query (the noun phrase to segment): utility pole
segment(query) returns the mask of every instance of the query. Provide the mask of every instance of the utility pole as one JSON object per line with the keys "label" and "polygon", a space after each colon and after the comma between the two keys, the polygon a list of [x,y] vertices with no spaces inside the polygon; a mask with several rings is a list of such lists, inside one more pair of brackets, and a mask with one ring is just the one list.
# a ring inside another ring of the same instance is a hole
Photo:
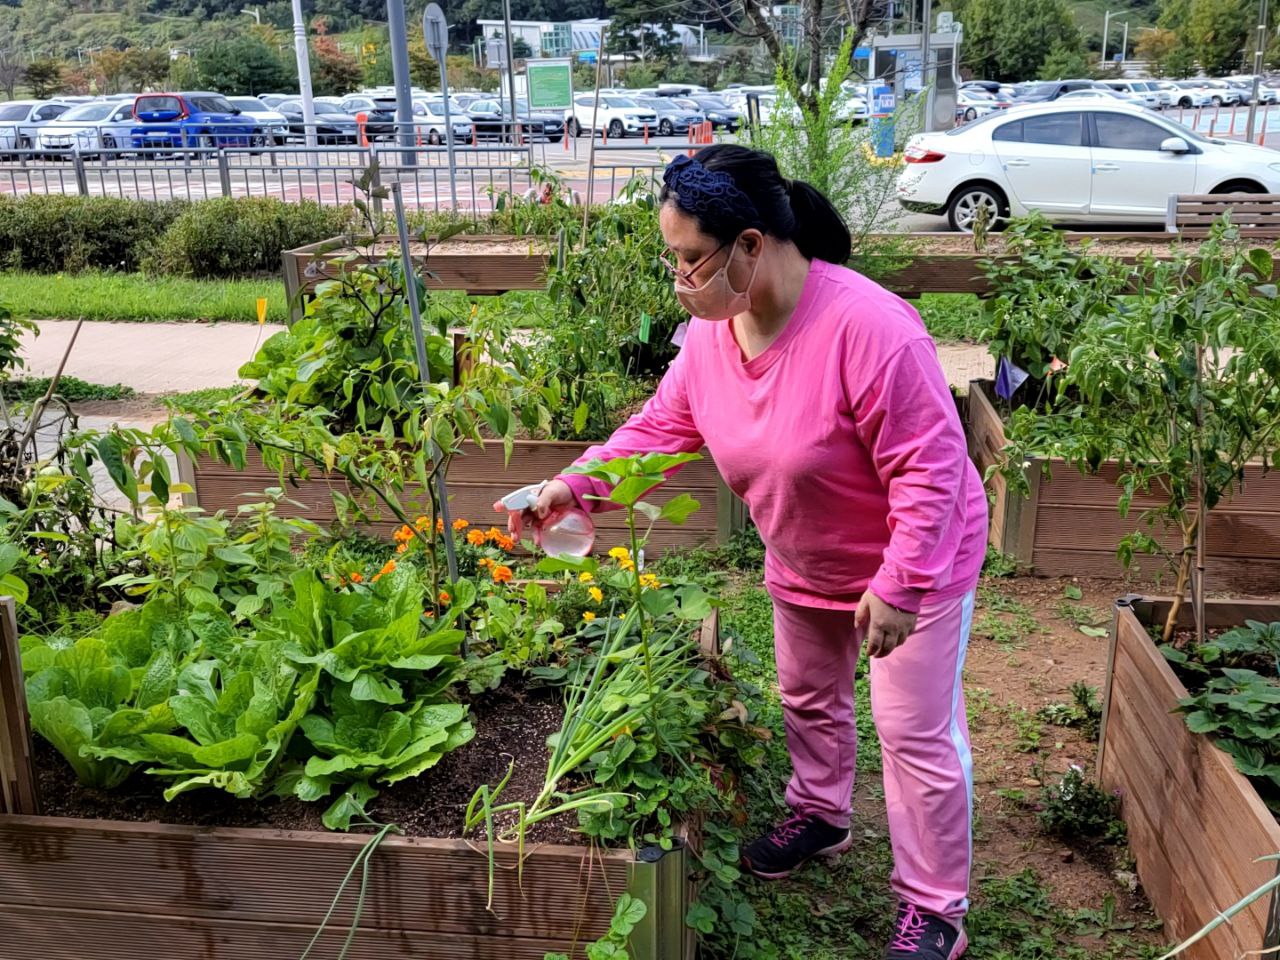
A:
{"label": "utility pole", "polygon": [[936,76],[931,67],[931,44],[933,0],[923,0],[921,54],[921,82],[926,98],[924,129],[927,133],[936,129],[933,112],[933,104],[936,88]]}
{"label": "utility pole", "polygon": [[1104,21],[1104,29],[1101,48],[1100,60],[1100,64],[1105,66],[1107,48],[1109,33],[1109,22],[1111,14],[1109,10],[1105,12]]}
{"label": "utility pole", "polygon": [[1248,111],[1246,139],[1252,143],[1255,130],[1256,110],[1260,92],[1260,80],[1263,68],[1264,54],[1267,43],[1267,0],[1260,0],[1260,11],[1253,70],[1252,93]]}
{"label": "utility pole", "polygon": [[389,42],[392,60],[396,105],[396,138],[400,145],[405,148],[401,156],[402,164],[407,167],[415,165],[416,157],[412,149],[415,141],[415,134],[409,62],[405,4],[404,0],[387,0]]}
{"label": "utility pole", "polygon": [[[511,132],[513,146],[519,148],[519,138],[516,133],[516,129],[518,121],[516,111],[514,73],[513,47],[510,4],[510,0],[503,0],[504,40],[506,49],[508,92],[511,114]],[[532,137],[530,141],[532,154]]]}
{"label": "utility pole", "polygon": [[309,53],[301,0],[292,0],[293,27],[295,42],[295,55],[297,66],[305,132],[305,143],[309,153],[310,163],[315,164],[319,158],[312,152],[317,145],[317,136],[309,60]]}
{"label": "utility pole", "polygon": [[1124,26],[1120,61],[1123,66],[1127,59],[1127,39],[1129,24],[1126,20],[1123,26]]}

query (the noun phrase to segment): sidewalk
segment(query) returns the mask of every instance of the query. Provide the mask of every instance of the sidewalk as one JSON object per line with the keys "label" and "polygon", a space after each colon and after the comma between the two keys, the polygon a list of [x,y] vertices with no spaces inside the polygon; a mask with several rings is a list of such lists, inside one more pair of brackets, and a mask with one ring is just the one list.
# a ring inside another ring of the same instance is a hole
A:
{"label": "sidewalk", "polygon": [[[284,327],[278,325],[230,324],[85,322],[67,364],[66,373],[97,384],[125,384],[144,394],[170,393],[235,384],[239,367],[252,358],[256,345]],[[52,376],[75,326],[74,321],[40,321],[38,337],[24,337],[22,348],[29,376]],[[939,355],[950,385],[966,393],[970,379],[993,376],[994,363],[984,346],[971,344],[939,344]]]}

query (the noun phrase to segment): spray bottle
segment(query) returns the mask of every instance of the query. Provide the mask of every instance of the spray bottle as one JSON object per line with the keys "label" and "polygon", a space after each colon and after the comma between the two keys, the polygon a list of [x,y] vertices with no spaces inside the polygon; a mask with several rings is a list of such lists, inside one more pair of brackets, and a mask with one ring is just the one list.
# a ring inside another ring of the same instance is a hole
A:
{"label": "spray bottle", "polygon": [[[582,557],[590,553],[594,544],[594,526],[588,514],[576,506],[556,507],[543,519],[533,518],[533,538],[536,545],[551,556],[566,556]],[[517,489],[505,496],[499,502],[501,507],[509,513],[518,515],[534,508],[547,480]]]}

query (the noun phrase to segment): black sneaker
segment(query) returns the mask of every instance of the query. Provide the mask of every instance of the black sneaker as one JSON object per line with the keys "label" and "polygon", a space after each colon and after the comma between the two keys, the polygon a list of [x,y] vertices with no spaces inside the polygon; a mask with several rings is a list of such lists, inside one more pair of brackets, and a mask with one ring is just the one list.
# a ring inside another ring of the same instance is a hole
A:
{"label": "black sneaker", "polygon": [[815,815],[794,815],[774,828],[771,832],[750,842],[742,851],[742,861],[745,868],[755,876],[770,880],[786,878],[807,861],[818,856],[833,858],[848,849],[852,842],[850,829],[833,826]]}
{"label": "black sneaker", "polygon": [[956,960],[964,954],[968,945],[967,936],[963,929],[936,915],[920,911],[912,905],[900,901],[893,937],[885,954],[885,960]]}

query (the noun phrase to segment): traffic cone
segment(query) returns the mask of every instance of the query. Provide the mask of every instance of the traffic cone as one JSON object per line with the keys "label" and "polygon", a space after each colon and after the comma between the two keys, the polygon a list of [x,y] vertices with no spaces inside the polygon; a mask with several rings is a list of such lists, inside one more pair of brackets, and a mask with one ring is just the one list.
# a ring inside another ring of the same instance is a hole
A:
{"label": "traffic cone", "polygon": [[367,113],[361,112],[356,115],[356,120],[360,144],[365,148],[369,147],[369,141],[366,135]]}
{"label": "traffic cone", "polygon": [[649,142],[649,128],[646,123],[643,127],[643,143],[647,145]]}

